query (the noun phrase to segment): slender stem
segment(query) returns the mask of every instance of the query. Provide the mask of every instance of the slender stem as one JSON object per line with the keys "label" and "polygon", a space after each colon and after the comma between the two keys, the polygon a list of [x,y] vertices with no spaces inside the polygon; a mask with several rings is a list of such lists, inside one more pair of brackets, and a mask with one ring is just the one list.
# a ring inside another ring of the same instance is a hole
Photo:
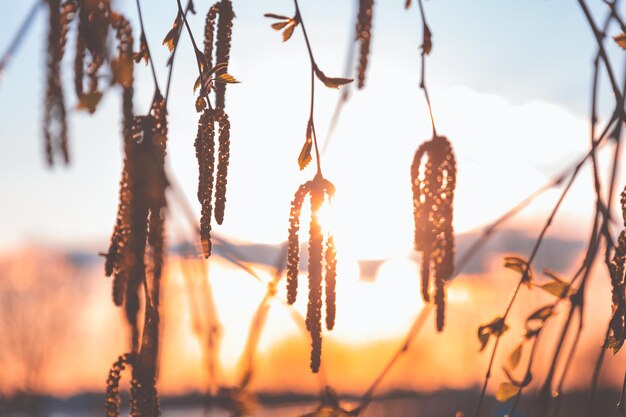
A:
{"label": "slender stem", "polygon": [[147,38],[141,9],[140,0],[136,0],[136,5],[138,13],[141,30],[141,42],[145,45],[148,55],[148,60],[150,64],[152,74],[155,88],[155,96],[160,96],[160,90],[158,82],[152,54],[151,54]]}
{"label": "slender stem", "polygon": [[425,67],[426,55],[431,51],[427,51],[426,44],[425,46],[426,37],[430,35],[430,30],[427,24],[423,6],[422,0],[418,0],[423,31],[424,43],[422,46],[421,57],[421,74],[419,87],[423,90],[427,104],[428,109],[430,117],[432,127],[432,131],[433,137],[436,137],[437,135],[433,113],[431,103],[425,81]]}
{"label": "slender stem", "polygon": [[619,117],[623,120],[624,116],[623,101],[623,95],[616,80],[610,61],[603,45],[603,41],[605,34],[600,31],[596,25],[584,0],[577,0],[587,20],[589,25],[592,30],[598,46],[598,50],[601,58],[604,63],[609,80],[618,105],[617,111],[619,112]]}
{"label": "slender stem", "polygon": [[[165,105],[167,106],[169,95],[172,77],[174,64],[176,53],[178,49],[178,43],[182,31],[182,27],[178,32],[174,41],[174,48],[169,59],[168,64],[169,68],[168,73],[166,86],[165,101]],[[192,4],[192,0],[189,0],[185,9],[184,14],[185,18],[190,9]]]}
{"label": "slender stem", "polygon": [[33,4],[29,12],[19,28],[5,52],[0,59],[0,74],[4,73],[6,68],[25,38],[26,34],[33,24],[38,11],[39,11],[41,6],[45,5],[45,1],[41,0],[36,0]]}
{"label": "slender stem", "polygon": [[[205,84],[204,79],[203,71],[200,60],[198,58],[198,54],[202,54],[202,53],[197,46],[196,42],[187,19],[186,12],[183,11],[181,1],[177,0],[179,14],[182,18],[188,33],[194,49],[194,52],[199,73],[200,83],[200,87],[201,93]],[[207,95],[205,96],[209,109],[212,108],[209,96]]]}
{"label": "slender stem", "polygon": [[312,138],[316,156],[317,174],[322,176],[321,167],[320,155],[317,138],[315,133],[314,118],[314,108],[315,86],[315,70],[317,69],[317,65],[315,61],[310,43],[302,17],[299,8],[298,1],[294,0],[296,12],[295,16],[296,20],[301,26],[311,64],[311,87],[310,110],[308,124],[311,129],[313,138]]}
{"label": "slender stem", "polygon": [[555,411],[554,416],[558,417],[560,413],[560,409],[561,401],[563,393],[563,386],[574,359],[575,355],[582,332],[584,325],[583,312],[580,308],[578,316],[578,325],[574,340],[566,361],[563,372],[560,379],[557,387],[556,394]]}

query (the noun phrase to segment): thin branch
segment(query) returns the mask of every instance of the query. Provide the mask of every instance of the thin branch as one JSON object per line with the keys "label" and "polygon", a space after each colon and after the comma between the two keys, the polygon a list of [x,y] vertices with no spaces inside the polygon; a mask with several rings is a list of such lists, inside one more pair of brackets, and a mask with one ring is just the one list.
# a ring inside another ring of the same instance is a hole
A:
{"label": "thin branch", "polygon": [[427,104],[429,112],[432,128],[433,137],[436,137],[437,135],[433,113],[431,103],[425,81],[425,67],[426,55],[430,53],[431,43],[431,32],[427,24],[423,6],[423,0],[418,0],[423,31],[423,42],[421,54],[421,74],[419,87],[423,90]]}
{"label": "thin branch", "polygon": [[140,2],[140,0],[136,0],[136,5],[138,13],[141,30],[141,42],[145,45],[147,52],[154,84],[155,88],[155,97],[160,97],[161,95],[154,64],[153,57],[150,51],[149,45],[147,39],[142,13]]}
{"label": "thin branch", "polygon": [[316,158],[317,172],[321,176],[321,164],[317,138],[315,133],[314,120],[314,108],[315,86],[315,70],[318,68],[313,55],[311,46],[301,14],[297,0],[294,1],[296,12],[295,16],[296,20],[301,26],[310,60],[311,68],[311,88],[310,111],[308,123],[311,127]]}
{"label": "thin branch", "polygon": [[11,41],[7,49],[0,59],[0,76],[4,73],[8,65],[24,40],[28,31],[32,26],[35,20],[37,13],[45,3],[45,1],[40,0],[36,0],[33,4],[29,12]]}
{"label": "thin branch", "polygon": [[[178,49],[178,44],[182,30],[182,26],[176,36],[174,40],[174,48],[168,60],[168,67],[169,67],[167,79],[165,97],[164,99],[165,103],[166,108],[167,106],[172,78],[174,64],[176,53]],[[193,3],[192,0],[189,0],[186,7],[184,13],[185,18],[188,12],[190,11]]]}

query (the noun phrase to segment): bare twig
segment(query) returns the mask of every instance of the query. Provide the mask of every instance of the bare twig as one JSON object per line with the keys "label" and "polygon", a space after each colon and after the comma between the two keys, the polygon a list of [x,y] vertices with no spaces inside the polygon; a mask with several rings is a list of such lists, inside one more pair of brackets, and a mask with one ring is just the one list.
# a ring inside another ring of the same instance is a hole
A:
{"label": "bare twig", "polygon": [[39,11],[41,6],[42,6],[46,3],[41,0],[35,0],[29,12],[19,28],[5,52],[0,59],[0,76],[5,72],[6,68],[16,53],[25,38],[26,34],[33,24],[38,11]]}

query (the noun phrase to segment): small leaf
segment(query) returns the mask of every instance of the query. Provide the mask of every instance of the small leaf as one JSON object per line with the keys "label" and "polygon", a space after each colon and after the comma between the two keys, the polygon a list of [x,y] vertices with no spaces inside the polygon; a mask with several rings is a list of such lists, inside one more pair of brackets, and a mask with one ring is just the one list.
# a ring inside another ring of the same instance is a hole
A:
{"label": "small leaf", "polygon": [[148,64],[149,56],[147,41],[144,32],[142,31],[140,43],[140,49],[138,53],[133,53],[133,56],[135,63],[139,64],[140,60],[144,60],[146,65]]}
{"label": "small leaf", "polygon": [[521,257],[517,256],[507,256],[503,259],[505,260],[504,267],[513,270],[522,274],[522,278],[523,282],[527,287],[532,289],[534,281],[534,277],[531,269],[528,265],[528,261]]}
{"label": "small leaf", "polygon": [[424,24],[423,27],[424,34],[423,35],[423,42],[421,46],[424,55],[429,55],[432,50],[432,33],[429,28],[428,25]]}
{"label": "small leaf", "polygon": [[201,51],[197,49],[195,50],[196,58],[200,66],[200,72],[201,70],[203,74],[208,71],[208,63],[207,59],[202,51]]}
{"label": "small leaf", "polygon": [[311,153],[312,149],[313,142],[312,135],[312,123],[313,122],[309,121],[307,127],[306,136],[306,140],[300,153],[298,159],[298,163],[301,170],[302,170],[309,164],[312,159]]}
{"label": "small leaf", "polygon": [[485,325],[480,326],[478,330],[478,337],[481,345],[480,352],[484,349],[488,342],[490,334],[498,337],[508,330],[508,326],[504,321],[503,317],[497,317],[489,323]]}
{"label": "small leaf", "polygon": [[509,358],[509,363],[512,369],[516,369],[516,368],[519,364],[522,355],[524,343],[520,343],[516,348],[511,354]]}
{"label": "small leaf", "polygon": [[290,24],[290,21],[288,19],[287,21],[283,21],[274,23],[270,26],[275,30],[280,30],[282,29],[289,24]]}
{"label": "small leaf", "polygon": [[272,18],[282,20],[290,20],[291,18],[287,16],[270,13],[266,13],[265,15],[264,13],[264,17]]}
{"label": "small leaf", "polygon": [[162,43],[163,45],[167,46],[168,50],[172,52],[176,44],[179,32],[182,22],[182,16],[179,11],[172,27],[165,37]]}
{"label": "small leaf", "polygon": [[240,83],[240,81],[236,80],[233,76],[227,73],[223,73],[221,74],[220,74],[215,77],[215,81],[217,81],[223,83]]}
{"label": "small leaf", "polygon": [[527,322],[535,320],[540,320],[538,321],[544,322],[551,316],[552,316],[554,312],[554,308],[553,305],[547,305],[540,308],[533,313],[527,318]]}
{"label": "small leaf", "polygon": [[621,48],[626,50],[626,33],[621,33],[621,34],[614,36],[613,37],[613,38],[615,41]]}
{"label": "small leaf", "polygon": [[283,32],[282,36],[283,42],[285,42],[290,39],[293,34],[295,27],[297,26],[297,22],[291,23],[290,21],[290,24],[286,26],[285,30]]}
{"label": "small leaf", "polygon": [[79,97],[79,102],[76,109],[82,110],[86,110],[93,114],[96,110],[98,104],[102,97],[102,93],[99,91],[95,91],[83,94]]}
{"label": "small leaf", "polygon": [[496,394],[496,399],[501,402],[505,402],[516,396],[520,392],[520,387],[517,386],[509,382],[504,382],[500,384],[500,385]]}
{"label": "small leaf", "polygon": [[353,81],[353,79],[345,78],[336,78],[328,77],[315,65],[314,71],[319,80],[323,82],[326,87],[336,89]]}
{"label": "small leaf", "polygon": [[205,109],[206,105],[206,102],[203,96],[198,96],[195,103],[195,107],[197,112],[201,112]]}
{"label": "small leaf", "polygon": [[578,291],[565,282],[561,281],[554,281],[538,286],[547,292],[559,298],[566,298],[575,294]]}
{"label": "small leaf", "polygon": [[411,5],[411,0],[406,0],[405,5],[405,9],[408,9]]}

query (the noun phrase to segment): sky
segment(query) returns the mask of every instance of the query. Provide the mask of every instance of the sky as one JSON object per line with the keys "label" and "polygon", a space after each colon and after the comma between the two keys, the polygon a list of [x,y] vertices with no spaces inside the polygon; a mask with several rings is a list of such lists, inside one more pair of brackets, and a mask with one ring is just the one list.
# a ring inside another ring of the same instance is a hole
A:
{"label": "sky", "polygon": [[[428,83],[440,132],[449,136],[456,149],[460,174],[493,178],[492,171],[501,173],[498,179],[520,182],[523,191],[529,191],[586,148],[584,121],[588,113],[593,39],[580,10],[565,1],[500,2],[431,1],[426,2],[427,16],[433,33],[434,49],[428,60]],[[107,94],[93,117],[74,109],[75,101],[71,93],[72,40],[64,62],[73,164],[49,169],[44,164],[41,132],[45,37],[45,13],[41,13],[0,83],[0,175],[9,180],[0,184],[3,200],[0,247],[36,242],[68,245],[105,240],[113,226],[121,164],[119,92]],[[294,6],[288,1],[234,4],[237,17],[234,29],[231,71],[242,83],[228,88],[228,111],[233,128],[227,216],[218,232],[252,242],[278,242],[284,239],[288,204],[296,187],[310,177],[312,168],[300,172],[295,161],[303,140],[309,100],[308,63],[301,33],[284,45],[278,33],[271,30],[263,12],[291,14]],[[415,7],[406,12],[400,3],[387,2],[376,5],[372,49],[366,89],[353,95],[322,162],[329,179],[338,185],[337,199],[349,201],[343,211],[363,209],[364,215],[354,217],[357,222],[380,210],[391,212],[398,203],[406,207],[408,166],[414,149],[429,136],[424,100],[418,86],[419,16]],[[193,144],[197,121],[191,88],[196,68],[186,36],[176,63],[170,113],[169,166],[190,199],[194,198],[197,173]],[[327,74],[342,75],[352,23],[352,2],[303,2],[302,11],[318,63]],[[165,83],[167,51],[160,43],[175,17],[175,2],[145,2],[146,29],[161,85]],[[322,141],[339,92],[317,86],[316,122]],[[502,197],[483,217],[477,209],[460,210],[456,220],[462,230],[477,226],[513,204],[515,199]],[[6,45],[30,7],[29,2],[12,2],[0,19],[0,37]],[[153,89],[147,68],[137,68],[137,112],[145,111]],[[459,174],[458,205],[473,198],[468,188]],[[376,202],[358,197],[373,186],[382,193]],[[119,5],[133,23],[137,18],[132,3]],[[197,34],[201,33],[203,20],[199,14],[190,20]],[[508,171],[513,165],[526,172],[525,178]],[[591,2],[594,10],[603,11],[602,2]],[[610,94],[604,94],[605,106],[610,104]]]}
{"label": "sky", "polygon": [[[471,235],[539,187],[588,149],[588,116],[594,39],[577,4],[562,0],[499,1],[495,0],[429,0],[424,3],[435,46],[427,62],[427,80],[438,130],[453,142],[459,170],[455,208],[455,229],[462,235]],[[379,339],[387,341],[400,337],[418,310],[417,269],[412,252],[413,232],[409,169],[416,148],[431,135],[424,97],[418,86],[421,27],[417,7],[404,11],[404,1],[377,1],[366,89],[354,93],[322,158],[325,176],[338,187],[327,224],[334,229],[346,279],[338,295],[353,296],[348,308],[340,312],[330,364],[342,362],[345,346],[358,346],[363,356],[391,352],[395,343],[364,344]],[[122,155],[119,91],[108,91],[94,116],[77,111],[71,87],[72,39],[63,65],[70,127],[71,166],[45,167],[41,131],[45,69],[45,13],[41,13],[0,83],[0,252],[18,254],[21,247],[37,246],[94,253],[106,250],[115,219]],[[233,130],[225,222],[215,232],[239,242],[274,245],[286,239],[290,203],[297,186],[314,176],[313,165],[300,172],[296,159],[304,141],[309,99],[309,62],[300,31],[284,44],[262,13],[293,14],[293,2],[282,0],[255,2],[234,0],[235,20],[229,72],[243,82],[227,87],[227,109]],[[198,214],[200,205],[195,200],[198,169],[193,145],[197,124],[192,88],[197,72],[188,37],[183,35],[175,67],[169,109],[168,168]],[[511,286],[498,280],[499,259],[484,258],[485,264],[451,287],[452,318],[451,331],[441,346],[451,346],[449,355],[478,361],[474,347],[457,346],[449,342],[473,336],[476,324],[489,318],[505,301],[497,290]],[[318,64],[328,76],[343,76],[345,56],[353,28],[353,1],[303,0],[301,10]],[[240,287],[242,277],[231,280],[218,279],[216,300],[230,300],[242,287],[240,305],[224,301],[218,306],[226,331],[222,358],[233,374],[251,315],[263,293],[262,286]],[[564,244],[571,255],[587,232],[593,199],[590,173],[586,169],[572,190],[553,229],[556,243],[545,250],[543,264],[563,256]],[[176,2],[169,1],[142,1],[148,41],[153,52],[159,84],[165,86],[167,52],[161,43],[176,16]],[[529,249],[528,235],[537,231],[559,194],[553,189],[536,200],[514,225],[521,232],[508,235],[499,242],[512,251]],[[267,365],[275,363],[297,328],[283,312],[273,314],[268,338],[261,342]],[[30,2],[10,2],[0,16],[0,52],[6,46],[30,7]],[[323,141],[339,92],[316,85],[316,127]],[[146,112],[154,89],[148,67],[136,67],[136,112]],[[384,260],[373,285],[358,286],[359,260]],[[85,317],[119,324],[107,298],[98,297]],[[477,362],[456,382],[441,378],[436,386],[476,383],[485,363]],[[208,3],[196,1],[197,14],[189,20],[199,40]],[[197,346],[181,342],[164,355],[199,355]],[[352,370],[346,386],[357,392],[369,377]],[[81,388],[102,380],[98,362],[84,376]],[[604,78],[602,82],[601,121],[613,100]],[[118,2],[120,8],[137,28],[135,2]],[[181,372],[194,384],[201,378],[192,359]],[[406,374],[396,375],[396,383],[422,387],[426,379],[413,380]],[[414,355],[433,355],[434,332],[431,328],[425,346]],[[92,290],[94,294],[108,293],[108,280],[99,280]],[[484,295],[490,307],[476,310],[470,300]],[[114,339],[103,356],[107,358],[119,351],[121,340]],[[596,17],[604,11],[603,1],[588,1]],[[171,232],[185,223],[176,207]],[[219,260],[210,266],[214,270],[236,274]],[[370,308],[380,294],[386,295],[380,311]],[[568,262],[558,264],[562,273],[572,272],[574,266]],[[276,381],[260,378],[259,387],[276,386]],[[443,354],[436,357],[435,365],[450,365]],[[177,370],[167,368],[162,379],[174,378]],[[611,43],[610,56],[620,58],[621,51]],[[524,299],[530,306],[542,300],[530,295]],[[484,277],[478,286],[469,285],[479,273]],[[315,386],[315,380],[306,380],[303,390]],[[289,375],[283,375],[282,386],[290,387]],[[607,164],[608,154],[600,152],[600,162]],[[399,276],[414,279],[398,283]],[[178,275],[172,285],[182,286]],[[279,341],[278,350],[268,348]]]}

